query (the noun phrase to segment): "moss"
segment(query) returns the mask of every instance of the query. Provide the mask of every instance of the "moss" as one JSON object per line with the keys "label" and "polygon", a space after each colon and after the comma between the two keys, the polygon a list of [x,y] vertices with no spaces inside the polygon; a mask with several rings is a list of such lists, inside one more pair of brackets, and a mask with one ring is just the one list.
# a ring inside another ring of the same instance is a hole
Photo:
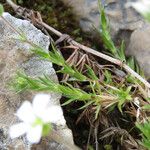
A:
{"label": "moss", "polygon": [[61,1],[51,0],[52,1],[46,0],[48,1],[38,0],[33,0],[35,1],[29,0],[16,0],[17,3],[21,5],[30,9],[36,10],[40,12],[42,15],[43,20],[48,24],[60,31],[64,33],[68,33],[73,36],[76,37],[77,37],[76,40],[81,42],[82,40],[82,33],[79,27],[78,23],[75,18],[73,14],[72,13],[71,8],[66,7]]}

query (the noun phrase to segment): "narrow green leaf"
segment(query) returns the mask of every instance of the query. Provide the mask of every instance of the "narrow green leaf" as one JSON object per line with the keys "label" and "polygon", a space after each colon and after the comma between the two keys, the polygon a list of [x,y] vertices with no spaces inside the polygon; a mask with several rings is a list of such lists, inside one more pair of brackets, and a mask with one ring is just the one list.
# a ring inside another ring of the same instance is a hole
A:
{"label": "narrow green leaf", "polygon": [[1,3],[0,6],[0,15],[1,17],[4,11],[3,5]]}
{"label": "narrow green leaf", "polygon": [[113,82],[112,81],[112,77],[111,73],[107,70],[106,69],[104,73],[105,77],[105,83],[108,84],[112,84]]}
{"label": "narrow green leaf", "polygon": [[129,57],[127,61],[127,64],[131,69],[135,70],[135,64],[134,57]]}
{"label": "narrow green leaf", "polygon": [[79,110],[84,109],[85,108],[92,104],[94,101],[90,100],[89,102],[85,103],[86,104],[78,109]]}
{"label": "narrow green leaf", "polygon": [[70,66],[66,64],[65,65],[61,70],[57,71],[58,72],[64,73],[69,75],[71,77],[76,78],[74,80],[82,81],[86,81],[87,80],[86,76],[85,76],[76,69],[74,67],[74,69]]}
{"label": "narrow green leaf", "polygon": [[94,71],[87,65],[86,66],[88,70],[88,72],[87,72],[89,77],[94,80],[99,80]]}
{"label": "narrow green leaf", "polygon": [[69,104],[75,101],[75,99],[70,99],[68,100],[61,105],[62,106],[68,105]]}
{"label": "narrow green leaf", "polygon": [[136,122],[136,126],[142,133],[142,141],[139,143],[149,150],[150,148],[150,122],[148,121],[143,124],[137,123]]}
{"label": "narrow green leaf", "polygon": [[97,119],[101,108],[101,105],[97,105],[99,106],[96,106],[95,117],[95,121]]}
{"label": "narrow green leaf", "polygon": [[150,105],[145,105],[141,108],[146,110],[149,111],[150,111]]}
{"label": "narrow green leaf", "polygon": [[46,52],[43,50],[39,48],[35,48],[31,49],[32,52],[39,56],[43,59],[48,60],[52,62],[52,60],[51,60],[49,55],[48,52]]}
{"label": "narrow green leaf", "polygon": [[122,41],[120,49],[118,52],[120,57],[119,58],[123,61],[125,62],[126,61],[125,54],[125,46],[124,41]]}
{"label": "narrow green leaf", "polygon": [[103,30],[106,30],[107,28],[107,20],[105,15],[104,8],[102,8],[101,11],[101,22]]}

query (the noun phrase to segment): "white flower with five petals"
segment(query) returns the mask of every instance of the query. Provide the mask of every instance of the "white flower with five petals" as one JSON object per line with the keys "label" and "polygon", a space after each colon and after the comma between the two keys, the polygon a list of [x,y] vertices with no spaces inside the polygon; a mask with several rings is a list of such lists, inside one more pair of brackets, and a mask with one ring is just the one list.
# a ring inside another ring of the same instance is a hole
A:
{"label": "white flower with five petals", "polygon": [[29,101],[25,101],[17,111],[16,115],[22,122],[11,126],[9,132],[11,138],[15,138],[20,136],[26,133],[27,139],[31,144],[39,142],[43,134],[44,135],[45,135],[50,131],[51,127],[51,123],[53,123],[57,125],[64,125],[66,124],[61,107],[59,106],[54,105],[50,106],[49,104],[50,100],[50,96],[46,94],[39,94],[34,97],[32,105]]}

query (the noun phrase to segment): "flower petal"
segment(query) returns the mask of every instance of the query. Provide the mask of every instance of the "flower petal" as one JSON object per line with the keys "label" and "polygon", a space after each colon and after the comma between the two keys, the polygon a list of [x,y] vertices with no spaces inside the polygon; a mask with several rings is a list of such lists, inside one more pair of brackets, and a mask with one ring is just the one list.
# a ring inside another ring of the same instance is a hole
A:
{"label": "flower petal", "polygon": [[18,110],[16,114],[19,118],[21,120],[25,122],[26,123],[30,123],[34,122],[35,118],[35,116],[33,110],[33,109],[30,102],[29,101],[25,101]]}
{"label": "flower petal", "polygon": [[57,124],[58,122],[62,121],[62,124],[64,124],[64,119],[63,112],[60,106],[52,106],[50,107],[43,112],[42,117],[43,122],[48,123],[49,122]]}
{"label": "flower petal", "polygon": [[40,125],[36,125],[38,126],[32,127],[30,128],[27,133],[27,139],[31,144],[38,143],[39,143],[42,135],[42,126]]}
{"label": "flower petal", "polygon": [[11,138],[15,138],[20,136],[24,134],[25,132],[26,134],[27,128],[27,127],[25,123],[17,123],[19,124],[12,125],[9,130],[9,134]]}
{"label": "flower petal", "polygon": [[46,94],[37,94],[33,100],[33,109],[34,111],[38,118],[39,116],[41,119],[41,115],[44,110],[47,109],[48,105],[48,104],[50,101],[50,95]]}

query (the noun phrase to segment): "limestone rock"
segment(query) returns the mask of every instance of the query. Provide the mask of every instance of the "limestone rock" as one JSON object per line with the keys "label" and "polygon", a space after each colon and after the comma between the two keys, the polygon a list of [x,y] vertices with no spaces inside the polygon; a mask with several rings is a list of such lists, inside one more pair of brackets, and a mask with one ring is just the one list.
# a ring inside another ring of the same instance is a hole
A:
{"label": "limestone rock", "polygon": [[[57,140],[53,137],[49,138],[50,137],[44,138],[48,144],[43,145],[43,143],[33,146],[33,147],[26,142],[25,138],[22,138],[11,140],[8,135],[8,130],[11,125],[18,121],[14,114],[18,108],[24,100],[32,100],[36,92],[25,92],[20,94],[16,94],[15,92],[10,90],[8,84],[18,69],[24,70],[27,74],[33,77],[38,77],[44,74],[48,75],[52,79],[57,82],[57,77],[54,68],[52,67],[52,63],[42,60],[35,56],[30,52],[31,45],[24,43],[20,42],[22,41],[17,40],[18,34],[15,30],[19,31],[24,33],[29,40],[38,45],[42,47],[47,51],[50,43],[49,38],[36,28],[28,21],[15,18],[8,13],[4,13],[3,16],[9,23],[13,28],[10,27],[4,20],[0,19],[0,86],[0,143],[0,149],[3,150],[7,149],[11,150],[26,150],[35,149],[37,150],[41,148],[43,150],[43,148],[46,150],[52,149],[56,149],[60,150],[63,146],[67,150],[65,143]],[[70,130],[65,126],[57,129],[60,129],[56,131],[64,137],[62,139],[67,137],[69,143],[75,147],[73,144],[73,139],[72,134]],[[61,95],[57,94],[51,92],[50,94],[52,98],[51,105],[60,105],[59,102]],[[67,134],[69,131],[71,134]],[[54,146],[54,140],[56,144]],[[63,136],[62,132],[64,133]],[[53,141],[50,140],[53,139]]]}
{"label": "limestone rock", "polygon": [[131,36],[130,43],[128,47],[127,53],[130,55],[135,56],[139,63],[141,67],[144,71],[146,76],[149,77],[150,77],[150,24],[145,24],[143,27],[133,32]]}

